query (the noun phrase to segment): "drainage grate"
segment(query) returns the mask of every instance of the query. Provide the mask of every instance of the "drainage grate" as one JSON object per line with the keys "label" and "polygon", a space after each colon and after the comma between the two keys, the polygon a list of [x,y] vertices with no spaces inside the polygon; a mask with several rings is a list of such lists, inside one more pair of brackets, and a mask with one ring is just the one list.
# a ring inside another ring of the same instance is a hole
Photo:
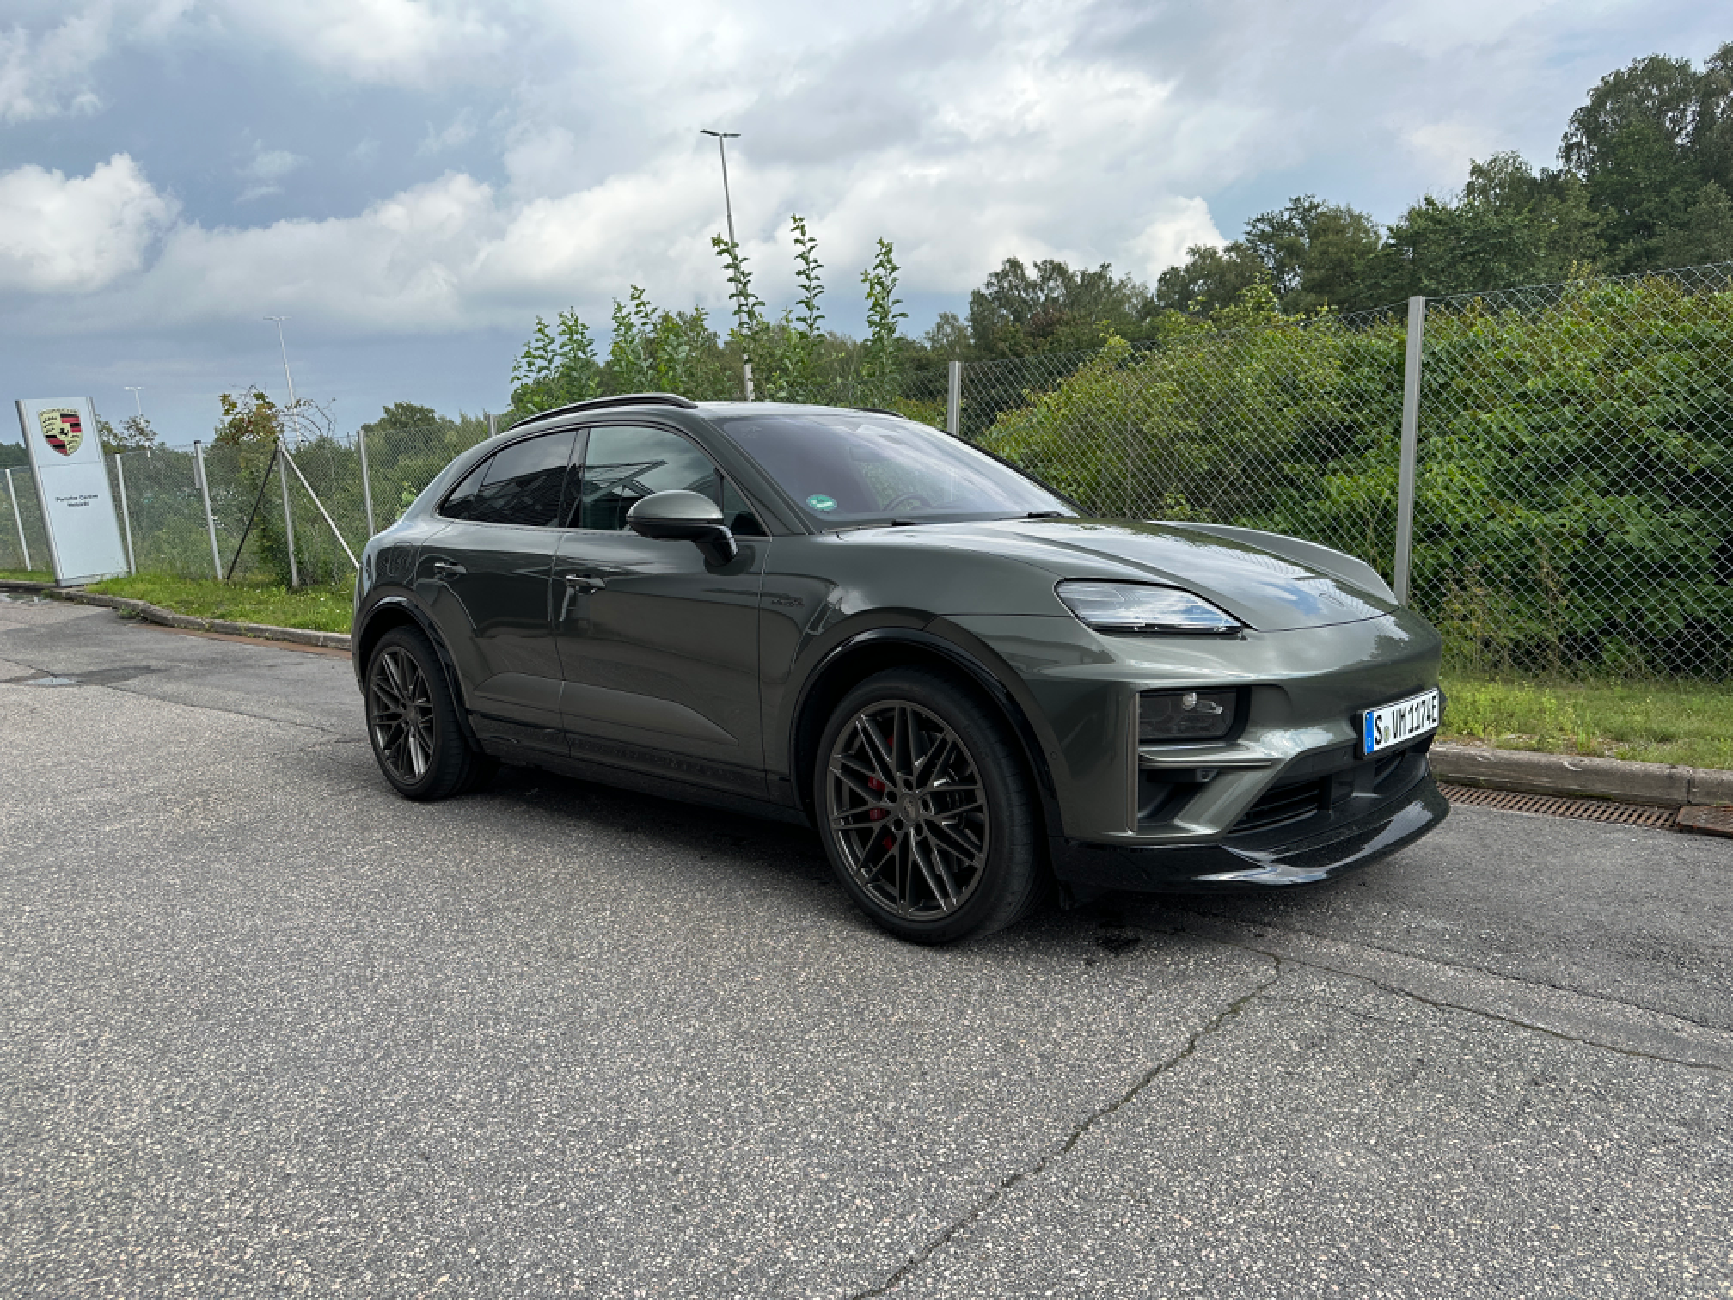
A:
{"label": "drainage grate", "polygon": [[1555,796],[1473,788],[1440,783],[1439,789],[1451,803],[1489,807],[1505,810],[1610,823],[1667,829],[1674,829],[1678,818],[1678,810],[1673,808],[1625,804],[1597,799],[1577,799]]}

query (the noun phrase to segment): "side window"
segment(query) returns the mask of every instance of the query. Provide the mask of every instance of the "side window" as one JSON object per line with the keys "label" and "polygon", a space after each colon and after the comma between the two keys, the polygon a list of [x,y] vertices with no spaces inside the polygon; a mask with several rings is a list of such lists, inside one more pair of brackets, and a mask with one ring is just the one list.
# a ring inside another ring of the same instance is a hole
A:
{"label": "side window", "polygon": [[736,536],[769,536],[759,521],[751,506],[730,480],[724,476],[721,503],[725,521]]}
{"label": "side window", "polygon": [[626,528],[626,514],[637,501],[661,491],[681,489],[699,492],[721,505],[721,475],[707,455],[685,436],[667,430],[630,426],[606,426],[590,429],[578,500],[568,519],[568,526],[595,530],[618,531]]}
{"label": "side window", "polygon": [[558,524],[568,463],[574,440],[574,430],[565,430],[532,437],[507,447],[470,473],[448,497],[439,512],[445,516],[473,521],[548,528]]}

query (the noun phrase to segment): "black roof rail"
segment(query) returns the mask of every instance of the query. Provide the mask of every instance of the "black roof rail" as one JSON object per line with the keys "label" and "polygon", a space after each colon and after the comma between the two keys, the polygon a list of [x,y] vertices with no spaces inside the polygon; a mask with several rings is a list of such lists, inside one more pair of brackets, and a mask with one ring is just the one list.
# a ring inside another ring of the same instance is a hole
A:
{"label": "black roof rail", "polygon": [[867,413],[875,413],[888,415],[900,418],[906,418],[899,412],[885,408],[866,406],[854,408],[860,411]]}
{"label": "black roof rail", "polygon": [[583,411],[638,405],[665,405],[688,409],[697,409],[697,403],[680,395],[658,392],[647,392],[600,397],[568,404],[533,414],[515,422],[506,428],[514,429],[555,417]]}

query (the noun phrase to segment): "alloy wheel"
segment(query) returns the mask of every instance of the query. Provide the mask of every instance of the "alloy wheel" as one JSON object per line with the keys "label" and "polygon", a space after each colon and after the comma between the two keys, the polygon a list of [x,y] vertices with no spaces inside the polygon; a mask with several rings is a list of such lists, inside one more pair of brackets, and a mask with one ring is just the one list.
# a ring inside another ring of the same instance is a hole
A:
{"label": "alloy wheel", "polygon": [[393,777],[407,786],[422,781],[428,770],[434,751],[434,709],[428,680],[419,663],[407,650],[393,644],[380,653],[374,664],[369,683],[369,718],[375,749]]}
{"label": "alloy wheel", "polygon": [[925,921],[951,915],[968,900],[984,877],[990,845],[990,816],[977,764],[955,730],[928,709],[904,700],[883,700],[859,710],[840,730],[829,757],[825,809],[833,836],[851,876],[875,904],[899,918]]}

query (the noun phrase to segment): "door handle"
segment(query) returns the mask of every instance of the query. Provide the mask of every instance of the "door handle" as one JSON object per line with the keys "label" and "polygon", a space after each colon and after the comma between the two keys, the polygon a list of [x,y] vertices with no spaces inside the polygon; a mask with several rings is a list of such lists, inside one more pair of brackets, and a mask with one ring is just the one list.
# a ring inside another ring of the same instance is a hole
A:
{"label": "door handle", "polygon": [[437,576],[460,576],[466,574],[466,570],[464,566],[441,559],[437,559],[432,562],[431,568]]}
{"label": "door handle", "polygon": [[565,581],[570,589],[585,592],[591,592],[603,589],[606,585],[605,580],[592,575],[569,573],[565,577]]}

